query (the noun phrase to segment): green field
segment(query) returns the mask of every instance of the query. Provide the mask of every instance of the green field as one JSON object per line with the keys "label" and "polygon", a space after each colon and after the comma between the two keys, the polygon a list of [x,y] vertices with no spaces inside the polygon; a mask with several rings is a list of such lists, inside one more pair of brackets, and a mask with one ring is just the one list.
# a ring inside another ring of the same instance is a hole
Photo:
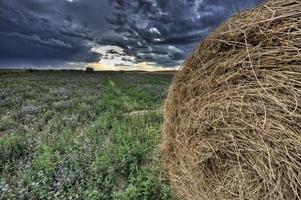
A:
{"label": "green field", "polygon": [[172,199],[169,186],[164,179],[158,164],[158,146],[162,122],[162,115],[161,111],[172,77],[168,75],[158,75],[118,73],[100,73],[86,74],[82,72],[36,72],[32,73],[0,74],[0,199],[123,199],[127,200],[158,199]]}

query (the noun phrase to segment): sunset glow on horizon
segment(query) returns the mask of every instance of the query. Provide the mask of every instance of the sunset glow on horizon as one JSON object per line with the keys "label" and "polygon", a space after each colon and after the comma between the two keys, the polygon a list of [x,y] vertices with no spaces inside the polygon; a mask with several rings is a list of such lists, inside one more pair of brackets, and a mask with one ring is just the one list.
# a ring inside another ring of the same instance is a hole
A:
{"label": "sunset glow on horizon", "polygon": [[130,66],[119,66],[109,65],[102,63],[91,63],[87,65],[89,66],[87,67],[92,67],[96,71],[134,71],[138,70],[145,71],[175,71],[181,68],[179,67],[181,66],[173,67],[163,67],[157,66],[153,64],[149,63],[142,63],[134,64]]}

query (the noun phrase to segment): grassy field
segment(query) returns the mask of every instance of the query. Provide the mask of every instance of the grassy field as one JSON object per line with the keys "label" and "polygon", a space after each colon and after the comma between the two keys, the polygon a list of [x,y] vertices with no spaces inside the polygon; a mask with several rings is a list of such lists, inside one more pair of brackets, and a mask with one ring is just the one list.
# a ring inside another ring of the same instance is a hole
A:
{"label": "grassy field", "polygon": [[33,72],[35,73],[0,74],[0,199],[123,199],[127,200],[154,199],[172,199],[169,186],[164,180],[157,163],[157,148],[160,138],[160,130],[162,122],[162,115],[160,111],[172,77],[168,75],[127,74],[103,74],[99,73],[87,74],[80,72]]}

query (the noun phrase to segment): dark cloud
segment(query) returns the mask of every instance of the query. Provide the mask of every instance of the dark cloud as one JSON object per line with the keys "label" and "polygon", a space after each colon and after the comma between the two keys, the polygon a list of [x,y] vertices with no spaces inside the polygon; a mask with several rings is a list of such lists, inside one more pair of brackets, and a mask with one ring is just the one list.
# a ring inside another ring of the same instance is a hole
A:
{"label": "dark cloud", "polygon": [[120,52],[113,49],[102,52],[109,58],[121,57],[125,64],[143,62],[152,62],[162,66],[172,66],[179,65],[200,40],[222,22],[238,10],[252,7],[262,0],[139,0],[21,0],[0,0],[0,67],[3,67],[3,63],[18,63],[27,62],[32,64],[51,63],[82,63],[99,61],[102,57],[102,53],[92,50],[102,45],[117,46],[122,48],[124,52]]}
{"label": "dark cloud", "polygon": [[207,36],[209,32],[225,20],[231,16],[234,12],[254,6],[262,0],[173,0],[134,0],[130,1],[124,0],[113,0],[112,3],[115,8],[115,17],[107,21],[114,26],[114,30],[122,36],[119,40],[115,41],[116,44],[120,43],[122,47],[126,46],[126,54],[134,56],[140,61],[145,60],[155,62],[162,65],[169,66],[178,65],[194,47],[199,42]]}
{"label": "dark cloud", "polygon": [[[96,62],[101,58],[101,54],[91,51],[93,47],[94,34],[98,31],[97,26],[98,22],[104,23],[104,18],[98,13],[102,10],[96,6],[98,1],[87,0],[84,2],[80,1],[76,3],[76,1],[72,3],[65,0],[42,0],[44,1],[30,0],[22,1],[12,0],[8,1],[0,0],[0,65],[1,67],[2,61],[6,63],[10,61],[23,60],[32,63],[42,63],[43,61],[47,63],[58,62]],[[80,11],[81,6],[84,10]],[[91,10],[93,12],[87,12]]]}
{"label": "dark cloud", "polygon": [[119,56],[126,55],[123,53],[121,53],[114,49],[110,49],[106,51],[106,54],[114,55]]}

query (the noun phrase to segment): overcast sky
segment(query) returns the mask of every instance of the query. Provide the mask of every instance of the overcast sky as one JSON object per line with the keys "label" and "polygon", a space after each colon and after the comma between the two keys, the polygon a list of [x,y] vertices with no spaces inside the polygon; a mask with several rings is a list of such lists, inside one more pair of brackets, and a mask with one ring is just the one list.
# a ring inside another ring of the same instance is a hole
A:
{"label": "overcast sky", "polygon": [[105,68],[120,69],[146,69],[155,67],[159,69],[180,66],[185,58],[207,34],[237,11],[253,7],[263,0],[0,0],[0,68],[81,68],[90,64],[100,69]]}

